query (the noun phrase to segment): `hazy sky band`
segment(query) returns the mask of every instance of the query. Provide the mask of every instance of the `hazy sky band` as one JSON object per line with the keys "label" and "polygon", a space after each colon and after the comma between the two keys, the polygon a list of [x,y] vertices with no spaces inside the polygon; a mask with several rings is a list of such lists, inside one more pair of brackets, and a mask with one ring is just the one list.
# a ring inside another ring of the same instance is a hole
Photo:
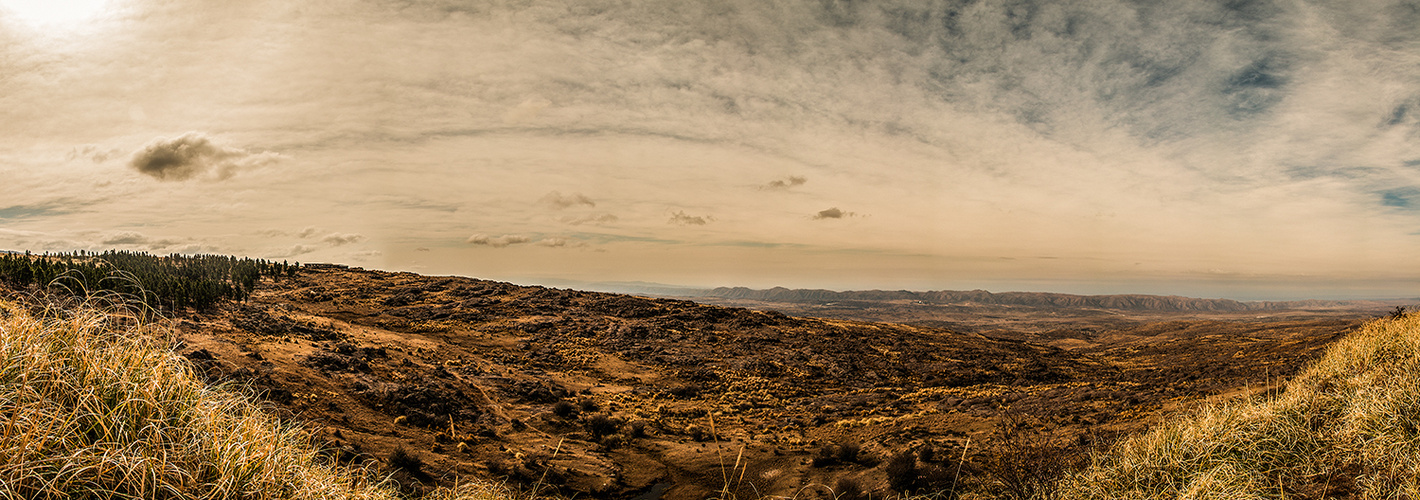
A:
{"label": "hazy sky band", "polygon": [[128,248],[160,252],[217,252],[507,279],[640,280],[715,285],[1147,292],[1239,297],[1415,295],[1420,171],[1420,10],[1411,2],[884,2],[820,1],[227,2],[110,0],[105,16],[78,26],[34,27],[12,16],[0,20],[0,103],[5,110],[0,158],[0,248],[43,250]]}

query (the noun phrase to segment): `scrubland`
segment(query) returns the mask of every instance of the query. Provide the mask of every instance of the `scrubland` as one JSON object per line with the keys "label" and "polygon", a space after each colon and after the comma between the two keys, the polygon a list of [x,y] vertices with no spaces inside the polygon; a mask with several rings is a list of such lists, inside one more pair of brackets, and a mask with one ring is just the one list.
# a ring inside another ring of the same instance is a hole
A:
{"label": "scrubland", "polygon": [[[984,335],[902,325],[807,319],[673,301],[367,271],[303,270],[256,281],[249,299],[158,317],[115,306],[55,305],[48,299],[0,301],[0,498],[378,498],[493,499],[536,496],[628,498],[652,491],[666,498],[965,498],[988,499],[1222,498],[1418,498],[1420,488],[1420,316],[1399,314],[1363,324],[1333,319],[1283,322],[1175,321],[1035,332],[1068,349],[996,332]],[[1094,438],[1108,432],[1134,434],[1121,441]]]}
{"label": "scrubland", "polygon": [[[143,323],[122,309],[101,310],[91,307],[37,307],[0,301],[0,498],[107,498],[378,499],[399,498],[378,470],[341,468],[321,454],[307,429],[278,420],[236,387],[210,386],[194,374],[189,363],[174,352],[172,331],[159,323]],[[468,483],[455,490],[446,489],[436,494],[449,499],[497,499],[500,494],[496,486]]]}

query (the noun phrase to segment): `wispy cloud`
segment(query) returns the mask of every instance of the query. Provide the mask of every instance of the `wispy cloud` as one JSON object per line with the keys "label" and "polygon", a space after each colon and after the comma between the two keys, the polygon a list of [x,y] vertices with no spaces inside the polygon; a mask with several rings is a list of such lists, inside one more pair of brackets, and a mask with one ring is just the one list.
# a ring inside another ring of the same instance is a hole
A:
{"label": "wispy cloud", "polygon": [[557,191],[552,191],[542,197],[538,202],[553,209],[560,210],[578,206],[595,207],[596,203],[580,193],[575,193],[565,196]]}
{"label": "wispy cloud", "polygon": [[115,148],[104,148],[94,145],[85,145],[85,146],[73,148],[67,156],[69,160],[82,159],[86,159],[96,163],[103,163],[110,159],[119,157],[124,153],[120,150]]}
{"label": "wispy cloud", "polygon": [[333,233],[325,236],[321,239],[323,242],[333,246],[341,246],[360,242],[366,239],[365,235],[357,234],[347,234]]}
{"label": "wispy cloud", "polygon": [[704,226],[715,219],[710,216],[692,216],[687,214],[683,211],[677,211],[672,213],[667,223],[677,225],[689,225]]}
{"label": "wispy cloud", "polygon": [[807,182],[807,178],[802,176],[790,176],[784,179],[777,179],[764,185],[760,186],[760,190],[773,191],[786,191],[791,188],[803,185]]}
{"label": "wispy cloud", "polygon": [[566,216],[559,219],[562,222],[574,226],[587,224],[594,225],[604,225],[617,222],[620,219],[615,215],[607,213],[602,213],[598,214],[590,214],[579,216]]}
{"label": "wispy cloud", "polygon": [[499,236],[491,236],[483,234],[476,234],[467,238],[466,242],[473,245],[486,246],[497,248],[502,248],[514,245],[527,243],[531,240],[527,236],[515,234],[506,234]]}

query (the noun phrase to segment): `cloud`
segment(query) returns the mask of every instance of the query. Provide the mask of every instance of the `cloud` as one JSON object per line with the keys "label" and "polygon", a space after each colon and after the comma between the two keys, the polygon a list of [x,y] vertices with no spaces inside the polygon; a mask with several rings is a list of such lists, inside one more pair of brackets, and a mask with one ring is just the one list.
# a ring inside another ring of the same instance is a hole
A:
{"label": "cloud", "polygon": [[565,238],[547,238],[536,242],[537,245],[555,248],[567,246],[568,242]]}
{"label": "cloud", "polygon": [[360,242],[366,239],[365,235],[357,234],[348,234],[332,233],[323,237],[322,241],[333,246],[341,246]]}
{"label": "cloud", "polygon": [[0,219],[16,220],[61,215],[72,213],[70,210],[57,203],[48,203],[37,205],[16,205],[0,208]]}
{"label": "cloud", "polygon": [[[349,233],[327,232],[320,228],[312,226],[308,226],[293,235],[302,239],[308,239],[326,233],[320,237],[320,241],[330,246],[340,246],[362,242],[368,238],[365,235],[356,233]],[[268,230],[261,233],[267,236],[273,237],[288,236],[292,234],[281,230]]]}
{"label": "cloud", "polygon": [[559,220],[564,223],[571,225],[582,225],[586,224],[597,225],[601,225],[613,223],[620,219],[612,214],[602,213],[604,214],[591,214],[583,216],[569,216],[563,217]]}
{"label": "cloud", "polygon": [[793,187],[797,187],[806,183],[807,179],[801,176],[789,176],[789,177],[772,181],[766,185],[760,186],[759,190],[774,191],[786,191]]}
{"label": "cloud", "polygon": [[527,237],[522,235],[511,235],[507,234],[495,237],[490,236],[483,234],[476,234],[469,237],[465,242],[476,245],[487,246],[498,248],[502,248],[512,245],[527,243],[531,240]]}
{"label": "cloud", "polygon": [[559,191],[552,191],[541,198],[539,202],[556,210],[560,210],[578,206],[595,207],[596,203],[580,193],[573,193],[568,196],[563,196]]}
{"label": "cloud", "polygon": [[820,211],[811,218],[815,220],[834,219],[840,219],[850,217],[855,217],[857,213],[851,212],[846,212],[836,207],[835,207]]}
{"label": "cloud", "polygon": [[162,181],[182,181],[211,174],[218,180],[225,180],[240,170],[261,166],[279,160],[283,156],[272,152],[251,153],[244,150],[216,145],[207,135],[197,132],[190,132],[172,139],[157,138],[132,155],[129,166],[141,173]]}
{"label": "cloud", "polygon": [[293,257],[314,252],[320,249],[319,247],[311,245],[301,244],[297,244],[285,250],[277,253],[272,257],[277,258]]}
{"label": "cloud", "polygon": [[671,215],[668,223],[679,225],[698,225],[703,226],[714,220],[713,217],[707,216],[692,216],[688,215],[682,211],[677,211]]}
{"label": "cloud", "polygon": [[83,159],[87,159],[95,163],[102,163],[110,159],[121,155],[122,151],[118,149],[102,149],[94,145],[85,145],[85,146],[73,148],[67,156],[68,160]]}
{"label": "cloud", "polygon": [[166,238],[155,238],[136,232],[125,231],[108,234],[99,240],[100,245],[112,247],[116,246],[139,247],[149,251],[155,251],[162,250],[167,252],[188,253],[197,253],[209,249],[209,247],[193,242],[189,239],[185,240]]}
{"label": "cloud", "polygon": [[138,245],[147,243],[151,240],[147,236],[134,232],[121,232],[107,237],[100,242],[106,245]]}
{"label": "cloud", "polygon": [[368,260],[374,258],[383,256],[383,252],[379,250],[364,250],[356,252],[351,255],[358,260]]}

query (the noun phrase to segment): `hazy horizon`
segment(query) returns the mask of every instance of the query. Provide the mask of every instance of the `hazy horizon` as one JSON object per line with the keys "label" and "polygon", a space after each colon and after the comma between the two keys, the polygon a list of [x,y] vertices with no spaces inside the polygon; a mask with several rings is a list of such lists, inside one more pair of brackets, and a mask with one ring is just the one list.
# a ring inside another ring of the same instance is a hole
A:
{"label": "hazy horizon", "polygon": [[1247,300],[1409,298],[1420,291],[1420,9],[1405,1],[1273,1],[1140,3],[1123,1],[854,1],[340,0],[319,3],[126,0],[0,1],[0,223],[0,247],[38,252],[119,249],[165,253],[217,253],[514,281],[642,281],[700,287],[1033,291],[1090,294],[1133,293]]}

